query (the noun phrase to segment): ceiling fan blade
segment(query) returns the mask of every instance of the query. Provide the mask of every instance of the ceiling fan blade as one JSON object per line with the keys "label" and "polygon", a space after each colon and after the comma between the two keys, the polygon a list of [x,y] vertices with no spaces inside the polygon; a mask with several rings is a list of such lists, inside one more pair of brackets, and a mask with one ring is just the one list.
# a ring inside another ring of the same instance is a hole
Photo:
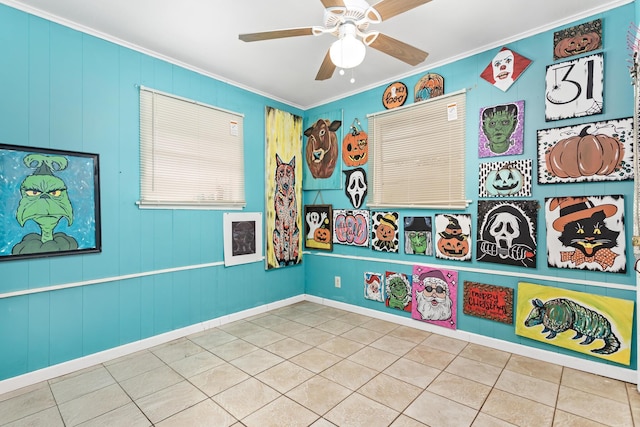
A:
{"label": "ceiling fan blade", "polygon": [[[379,15],[382,21],[386,20],[431,1],[432,0],[381,0],[372,7]],[[378,21],[374,11],[369,10],[367,17],[374,21]]]}
{"label": "ceiling fan blade", "polygon": [[303,28],[297,28],[278,30],[254,33],[240,34],[239,39],[246,42],[260,41],[274,39],[292,37],[313,35],[313,27],[307,27]]}
{"label": "ceiling fan blade", "polygon": [[374,32],[369,34],[364,38],[364,42],[373,48],[398,59],[404,62],[414,66],[424,61],[429,54],[417,48],[381,33]]}
{"label": "ceiling fan blade", "polygon": [[331,60],[329,51],[328,50],[318,72],[315,80],[325,80],[331,78],[334,72],[336,67]]}
{"label": "ceiling fan blade", "polygon": [[342,0],[321,0],[322,3],[325,8],[336,7],[345,7],[344,1]]}

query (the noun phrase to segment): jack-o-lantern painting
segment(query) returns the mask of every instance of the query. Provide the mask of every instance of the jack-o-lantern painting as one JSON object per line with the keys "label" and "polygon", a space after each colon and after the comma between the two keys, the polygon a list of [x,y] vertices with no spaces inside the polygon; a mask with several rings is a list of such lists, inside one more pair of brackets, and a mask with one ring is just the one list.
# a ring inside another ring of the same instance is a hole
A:
{"label": "jack-o-lantern painting", "polygon": [[308,249],[326,250],[331,251],[333,248],[333,240],[332,236],[333,226],[333,220],[332,205],[305,205],[305,247]]}
{"label": "jack-o-lantern painting", "polygon": [[574,182],[597,181],[617,181],[633,179],[633,118],[625,118],[577,125],[552,129],[538,130],[538,180],[539,184]]}
{"label": "jack-o-lantern painting", "polygon": [[479,197],[530,197],[532,185],[532,160],[528,159],[510,161],[481,163],[479,166]]}
{"label": "jack-o-lantern painting", "polygon": [[591,21],[558,31],[554,33],[554,60],[565,58],[595,50],[602,48],[602,23],[601,19]]}
{"label": "jack-o-lantern painting", "polygon": [[438,214],[435,216],[436,238],[436,258],[461,261],[471,261],[472,238],[471,231],[471,215],[467,214]]}
{"label": "jack-o-lantern painting", "polygon": [[362,128],[358,119],[356,118],[350,128],[350,130],[344,137],[342,145],[342,158],[346,166],[352,167],[361,166],[367,163],[368,159],[368,135]]}
{"label": "jack-o-lantern painting", "polygon": [[397,253],[399,251],[398,222],[399,214],[396,212],[376,212],[372,214],[372,250]]}

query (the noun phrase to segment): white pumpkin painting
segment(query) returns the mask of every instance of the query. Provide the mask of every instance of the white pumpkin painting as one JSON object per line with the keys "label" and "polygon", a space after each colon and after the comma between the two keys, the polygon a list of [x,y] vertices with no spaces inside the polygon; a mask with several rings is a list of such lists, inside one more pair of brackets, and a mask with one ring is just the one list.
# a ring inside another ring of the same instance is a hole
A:
{"label": "white pumpkin painting", "polygon": [[531,196],[531,185],[532,159],[500,162],[495,162],[481,163],[479,166],[479,197],[527,197]]}

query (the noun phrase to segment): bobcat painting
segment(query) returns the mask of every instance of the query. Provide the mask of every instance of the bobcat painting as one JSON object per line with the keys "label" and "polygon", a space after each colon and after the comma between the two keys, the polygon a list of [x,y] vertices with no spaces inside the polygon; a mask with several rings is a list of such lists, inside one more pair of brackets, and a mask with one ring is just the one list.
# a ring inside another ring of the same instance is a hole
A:
{"label": "bobcat painting", "polygon": [[274,200],[275,218],[275,228],[273,232],[273,242],[274,250],[277,262],[282,266],[290,265],[296,263],[299,253],[299,229],[297,223],[297,206],[295,188],[295,155],[289,163],[284,163],[278,154],[276,154],[277,165],[275,175],[275,196]]}

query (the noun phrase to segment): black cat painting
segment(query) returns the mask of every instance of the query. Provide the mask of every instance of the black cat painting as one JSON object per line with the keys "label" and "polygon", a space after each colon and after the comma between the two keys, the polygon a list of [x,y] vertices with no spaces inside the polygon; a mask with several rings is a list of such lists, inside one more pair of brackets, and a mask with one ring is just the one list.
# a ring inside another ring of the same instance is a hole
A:
{"label": "black cat painting", "polygon": [[548,257],[548,265],[553,267],[591,270],[622,273],[626,272],[626,259],[624,242],[623,201],[623,196],[604,196],[600,197],[560,197],[548,198],[546,202]]}

